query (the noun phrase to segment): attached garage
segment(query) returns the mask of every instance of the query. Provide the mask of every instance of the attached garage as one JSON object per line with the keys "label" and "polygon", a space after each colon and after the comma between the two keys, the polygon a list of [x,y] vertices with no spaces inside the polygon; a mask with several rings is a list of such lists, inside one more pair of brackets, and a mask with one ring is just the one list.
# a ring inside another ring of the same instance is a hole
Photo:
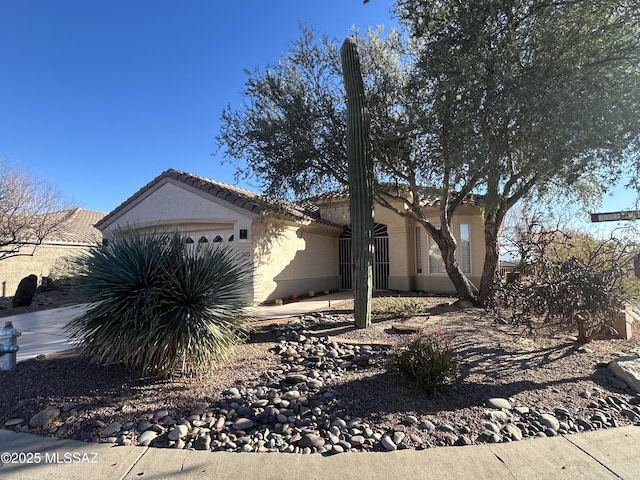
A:
{"label": "attached garage", "polygon": [[342,232],[342,226],[320,219],[297,205],[270,200],[248,191],[184,172],[172,169],[164,172],[142,188],[95,225],[106,239],[118,229],[127,228],[143,231],[173,230],[184,235],[187,242],[200,243],[209,242],[230,244],[251,260],[254,267],[252,293],[252,302],[259,303],[294,294],[299,295],[310,291],[334,290],[339,287],[338,261],[326,261],[338,257],[338,238]]}

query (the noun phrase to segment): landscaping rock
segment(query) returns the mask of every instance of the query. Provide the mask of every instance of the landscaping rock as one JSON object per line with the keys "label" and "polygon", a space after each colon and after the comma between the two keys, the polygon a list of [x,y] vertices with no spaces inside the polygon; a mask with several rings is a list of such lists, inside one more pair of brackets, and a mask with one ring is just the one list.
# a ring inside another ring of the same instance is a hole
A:
{"label": "landscaping rock", "polygon": [[177,425],[174,429],[169,432],[168,437],[169,440],[176,441],[183,438],[188,434],[189,430],[187,426],[185,425]]}
{"label": "landscaping rock", "polygon": [[512,406],[508,399],[500,398],[489,398],[486,402],[489,407],[500,409],[511,410]]}
{"label": "landscaping rock", "polygon": [[298,444],[301,448],[310,447],[320,448],[320,447],[324,446],[325,441],[320,435],[311,433],[303,435],[301,439],[299,440]]}
{"label": "landscaping rock", "polygon": [[139,435],[137,443],[142,446],[146,446],[150,445],[150,443],[158,437],[158,435],[155,431],[147,430]]}
{"label": "landscaping rock", "polygon": [[620,357],[610,362],[608,365],[609,370],[620,380],[624,382],[628,387],[638,393],[640,393],[640,356],[636,355]]}
{"label": "landscaping rock", "polygon": [[254,423],[251,419],[247,418],[240,418],[234,422],[232,426],[235,430],[247,430],[253,427]]}
{"label": "landscaping rock", "polygon": [[558,430],[560,426],[559,422],[555,416],[551,414],[541,414],[538,418],[539,422],[543,425],[549,429],[553,430],[554,432]]}
{"label": "landscaping rock", "polygon": [[397,446],[389,436],[385,436],[381,438],[381,443],[383,447],[386,451],[393,451],[397,450]]}
{"label": "landscaping rock", "polygon": [[25,419],[19,418],[14,418],[16,419],[11,419],[5,422],[4,425],[6,427],[11,427],[23,424],[24,422],[25,424]]}
{"label": "landscaping rock", "polygon": [[40,428],[45,427],[58,417],[60,416],[61,410],[56,407],[50,406],[36,414],[30,419],[29,424],[32,428]]}
{"label": "landscaping rock", "polygon": [[122,426],[122,424],[117,422],[114,422],[104,428],[103,433],[102,432],[103,437],[110,437],[117,433],[121,430]]}

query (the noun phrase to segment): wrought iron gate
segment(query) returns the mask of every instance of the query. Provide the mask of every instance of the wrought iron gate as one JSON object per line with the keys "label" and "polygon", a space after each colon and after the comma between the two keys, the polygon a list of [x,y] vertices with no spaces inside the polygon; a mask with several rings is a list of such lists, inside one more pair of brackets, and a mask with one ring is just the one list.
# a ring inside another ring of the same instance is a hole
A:
{"label": "wrought iron gate", "polygon": [[[374,290],[388,290],[389,262],[389,240],[386,225],[380,224],[375,224],[374,231],[374,263],[373,267],[374,279]],[[340,288],[348,290],[353,288],[353,276],[354,268],[352,254],[352,240],[351,227],[347,226],[344,231],[339,240],[339,262]]]}

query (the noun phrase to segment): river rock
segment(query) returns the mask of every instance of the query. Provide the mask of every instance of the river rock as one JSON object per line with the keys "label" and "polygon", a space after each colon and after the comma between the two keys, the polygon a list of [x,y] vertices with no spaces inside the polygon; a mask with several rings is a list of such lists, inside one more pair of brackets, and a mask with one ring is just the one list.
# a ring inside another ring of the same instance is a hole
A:
{"label": "river rock", "polygon": [[540,414],[538,418],[538,420],[541,424],[554,431],[558,430],[560,426],[559,422],[555,416],[551,414]]}
{"label": "river rock", "polygon": [[122,423],[114,422],[105,427],[103,431],[103,437],[110,437],[114,435],[120,431],[122,427]]}
{"label": "river rock", "polygon": [[625,356],[619,357],[609,363],[608,366],[609,370],[619,379],[628,385],[628,387],[638,393],[640,393],[640,355],[629,355]]}
{"label": "river rock", "polygon": [[254,423],[252,419],[246,418],[239,418],[233,423],[232,427],[236,430],[247,430],[253,427]]}
{"label": "river rock", "polygon": [[188,433],[189,429],[186,425],[177,425],[174,429],[170,431],[168,435],[168,439],[174,441],[184,438]]}
{"label": "river rock", "polygon": [[512,406],[508,399],[500,398],[489,398],[486,402],[489,407],[500,409],[511,410]]}
{"label": "river rock", "polygon": [[6,427],[12,427],[14,426],[23,424],[25,421],[25,419],[19,418],[16,418],[8,420],[4,423],[5,428]]}
{"label": "river rock", "polygon": [[381,443],[383,447],[386,451],[392,451],[397,450],[397,446],[390,437],[386,435],[382,437],[381,442]]}
{"label": "river rock", "polygon": [[523,439],[523,435],[522,432],[519,427],[513,424],[506,424],[503,428],[503,432],[509,435],[511,439],[518,441]]}
{"label": "river rock", "polygon": [[193,448],[196,450],[209,450],[211,446],[211,438],[209,434],[204,434],[206,435],[201,435],[195,440],[193,444]]}
{"label": "river rock", "polygon": [[286,376],[285,381],[290,384],[295,384],[305,382],[309,379],[304,375],[302,374],[290,374]]}
{"label": "river rock", "polygon": [[153,440],[157,438],[158,434],[155,432],[151,430],[146,430],[148,431],[145,431],[139,435],[137,441],[138,445],[144,446],[148,446]]}
{"label": "river rock", "polygon": [[365,441],[365,437],[361,435],[353,435],[349,440],[350,444],[354,447],[362,447]]}
{"label": "river rock", "polygon": [[303,435],[301,439],[299,440],[298,444],[301,448],[312,447],[319,448],[324,446],[324,440],[319,434],[308,433]]}
{"label": "river rock", "polygon": [[30,419],[29,424],[32,428],[40,428],[45,427],[48,425],[60,415],[61,411],[60,409],[56,407],[50,406],[41,411],[36,414]]}

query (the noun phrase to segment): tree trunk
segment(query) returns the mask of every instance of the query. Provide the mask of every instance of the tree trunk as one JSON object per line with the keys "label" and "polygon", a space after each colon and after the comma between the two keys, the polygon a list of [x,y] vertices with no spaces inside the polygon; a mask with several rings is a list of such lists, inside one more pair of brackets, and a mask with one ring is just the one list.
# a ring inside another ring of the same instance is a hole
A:
{"label": "tree trunk", "polygon": [[499,266],[499,256],[498,239],[499,227],[501,222],[497,220],[495,215],[484,219],[485,252],[485,256],[480,286],[479,301],[482,305],[486,305],[493,297],[496,278]]}
{"label": "tree trunk", "polygon": [[461,298],[469,300],[475,304],[478,300],[476,287],[472,284],[461,270],[455,256],[457,245],[455,240],[448,229],[441,229],[440,233],[433,236],[440,249],[441,254],[446,271],[456,290],[457,295]]}

